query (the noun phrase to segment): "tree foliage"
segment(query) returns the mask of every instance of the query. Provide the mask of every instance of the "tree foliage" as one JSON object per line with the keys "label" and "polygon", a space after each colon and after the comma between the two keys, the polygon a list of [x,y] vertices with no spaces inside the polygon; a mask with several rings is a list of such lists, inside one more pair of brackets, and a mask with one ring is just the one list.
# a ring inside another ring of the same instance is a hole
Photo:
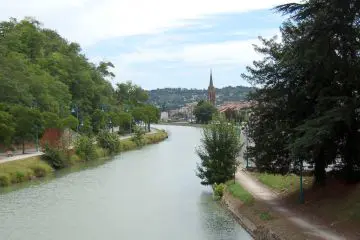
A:
{"label": "tree foliage", "polygon": [[194,113],[196,120],[197,124],[198,123],[206,124],[212,120],[214,113],[216,113],[217,109],[210,103],[206,101],[199,101],[197,105],[194,109]]}
{"label": "tree foliage", "polygon": [[47,128],[71,128],[87,135],[96,134],[114,125],[129,129],[132,122],[129,116],[132,108],[144,105],[148,98],[147,92],[140,87],[130,82],[118,84],[115,90],[109,81],[115,76],[111,69],[115,66],[110,62],[101,62],[97,65],[90,62],[82,52],[80,46],[76,43],[70,42],[60,36],[57,32],[42,27],[41,23],[29,17],[19,21],[13,18],[8,21],[0,22],[0,144],[8,145],[16,141],[19,142],[32,141]]}
{"label": "tree foliage", "polygon": [[201,146],[197,149],[197,153],[201,161],[197,168],[197,175],[201,180],[201,184],[206,185],[211,185],[223,183],[233,178],[238,164],[237,158],[242,146],[238,132],[235,126],[226,121],[224,118],[219,118],[203,128],[203,136],[201,140]]}
{"label": "tree foliage", "polygon": [[262,87],[251,94],[250,99],[258,102],[249,121],[249,136],[255,144],[248,149],[248,155],[254,159],[258,168],[264,171],[285,173],[289,171],[301,161],[315,164],[315,175],[317,183],[323,183],[326,175],[325,168],[330,164],[340,161],[349,179],[354,177],[355,169],[360,167],[360,152],[359,148],[360,138],[359,130],[360,80],[360,20],[359,16],[360,6],[359,2],[355,0],[309,0],[299,4],[290,4],[282,5],[276,8],[279,12],[289,15],[289,19],[281,26],[282,41],[261,39],[263,45],[255,48],[258,52],[265,55],[263,60],[254,62],[254,67],[248,67],[249,74],[244,76],[250,83]]}

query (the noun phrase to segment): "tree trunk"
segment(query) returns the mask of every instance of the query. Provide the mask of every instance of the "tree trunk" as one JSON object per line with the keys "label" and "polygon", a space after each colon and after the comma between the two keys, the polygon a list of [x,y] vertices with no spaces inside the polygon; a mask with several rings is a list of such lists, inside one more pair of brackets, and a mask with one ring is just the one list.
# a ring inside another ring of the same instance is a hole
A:
{"label": "tree trunk", "polygon": [[320,147],[320,149],[316,151],[315,149],[315,153],[314,157],[315,165],[315,172],[314,170],[315,179],[314,184],[317,185],[325,185],[326,179],[326,173],[325,169],[326,167],[326,163],[325,158],[324,151],[323,147]]}
{"label": "tree trunk", "polygon": [[351,132],[351,130],[348,134],[345,147],[344,159],[345,161],[345,166],[344,170],[345,178],[348,182],[352,182],[355,178],[354,169],[355,159],[357,158],[358,152],[357,154],[356,141],[356,135],[355,137],[356,132]]}
{"label": "tree trunk", "polygon": [[25,154],[25,141],[23,138],[22,143],[22,153]]}
{"label": "tree trunk", "polygon": [[148,122],[148,132],[150,132],[151,131],[150,126],[150,122]]}

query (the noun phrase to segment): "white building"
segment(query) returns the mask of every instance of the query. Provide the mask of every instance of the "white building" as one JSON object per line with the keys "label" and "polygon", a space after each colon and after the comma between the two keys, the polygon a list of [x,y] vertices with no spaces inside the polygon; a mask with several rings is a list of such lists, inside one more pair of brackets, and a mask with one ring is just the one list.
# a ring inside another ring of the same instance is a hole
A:
{"label": "white building", "polygon": [[169,116],[168,112],[161,112],[160,120],[166,122],[169,120]]}

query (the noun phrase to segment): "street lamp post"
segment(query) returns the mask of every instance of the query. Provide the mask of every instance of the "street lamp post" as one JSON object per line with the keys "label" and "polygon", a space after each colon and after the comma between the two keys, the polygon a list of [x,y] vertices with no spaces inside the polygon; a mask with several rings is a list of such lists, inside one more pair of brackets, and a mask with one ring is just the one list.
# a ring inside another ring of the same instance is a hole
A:
{"label": "street lamp post", "polygon": [[39,152],[39,145],[38,132],[38,128],[36,125],[36,152]]}
{"label": "street lamp post", "polygon": [[303,160],[301,160],[300,163],[300,193],[299,200],[300,204],[303,204],[304,202],[304,197],[303,182]]}
{"label": "street lamp post", "polygon": [[74,104],[74,108],[72,109],[72,113],[76,113],[76,116],[78,121],[77,128],[77,132],[79,132],[79,124],[80,126],[79,119],[79,110],[77,104]]}
{"label": "street lamp post", "polygon": [[[245,131],[244,135],[246,143],[246,151],[248,147],[248,138],[246,134],[248,129],[248,127],[246,123],[245,125]],[[250,168],[249,167],[249,160],[247,155],[245,155],[246,165],[246,169]]]}

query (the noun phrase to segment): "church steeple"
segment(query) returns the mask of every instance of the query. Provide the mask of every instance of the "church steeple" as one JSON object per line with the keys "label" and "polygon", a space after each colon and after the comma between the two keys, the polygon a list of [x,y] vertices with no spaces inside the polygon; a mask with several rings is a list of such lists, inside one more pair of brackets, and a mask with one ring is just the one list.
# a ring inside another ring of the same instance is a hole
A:
{"label": "church steeple", "polygon": [[208,100],[212,105],[216,105],[215,104],[216,97],[215,88],[213,84],[212,69],[210,69],[210,80],[208,90]]}
{"label": "church steeple", "polygon": [[209,87],[214,87],[213,84],[212,71],[212,69],[210,69],[210,80]]}

